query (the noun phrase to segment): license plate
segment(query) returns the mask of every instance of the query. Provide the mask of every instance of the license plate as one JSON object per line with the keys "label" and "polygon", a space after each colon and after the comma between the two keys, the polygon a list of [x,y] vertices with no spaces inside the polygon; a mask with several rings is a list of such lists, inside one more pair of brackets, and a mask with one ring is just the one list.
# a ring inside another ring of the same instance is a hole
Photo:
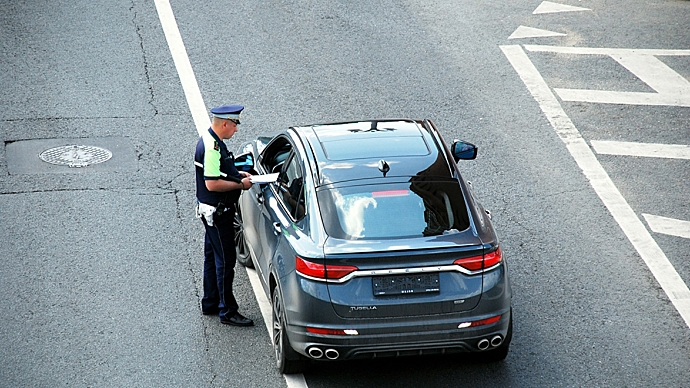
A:
{"label": "license plate", "polygon": [[376,277],[372,278],[373,292],[375,296],[414,294],[434,292],[440,292],[439,273],[427,273],[425,274],[419,274],[397,275]]}

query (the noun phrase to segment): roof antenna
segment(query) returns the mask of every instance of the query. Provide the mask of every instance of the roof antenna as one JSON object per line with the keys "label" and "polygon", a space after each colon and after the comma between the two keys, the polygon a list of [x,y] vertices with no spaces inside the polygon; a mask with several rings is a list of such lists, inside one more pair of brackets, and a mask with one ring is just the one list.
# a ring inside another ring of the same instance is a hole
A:
{"label": "roof antenna", "polygon": [[386,177],[386,174],[389,172],[390,168],[389,164],[384,160],[383,159],[378,162],[378,169],[382,172],[384,177]]}

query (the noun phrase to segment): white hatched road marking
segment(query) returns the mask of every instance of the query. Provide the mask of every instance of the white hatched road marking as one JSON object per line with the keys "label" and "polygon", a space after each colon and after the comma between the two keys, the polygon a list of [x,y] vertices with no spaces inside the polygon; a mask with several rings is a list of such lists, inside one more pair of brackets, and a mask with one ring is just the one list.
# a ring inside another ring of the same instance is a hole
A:
{"label": "white hatched road marking", "polygon": [[690,50],[625,49],[545,46],[535,45],[524,45],[526,50],[534,52],[545,52],[581,55],[604,55],[612,58],[657,92],[629,92],[597,90],[553,88],[563,101],[571,101],[618,104],[676,106],[690,107],[690,82],[657,58],[655,56],[690,56]]}
{"label": "white hatched road marking", "polygon": [[611,141],[593,141],[589,142],[598,154],[616,155],[625,156],[651,157],[658,158],[685,159],[690,159],[690,145],[674,145],[650,143],[627,142]]}
{"label": "white hatched road marking", "polygon": [[679,220],[665,217],[647,214],[642,214],[653,232],[669,235],[686,238],[690,239],[690,221]]}
{"label": "white hatched road marking", "polygon": [[[690,160],[690,146],[686,145],[672,145],[648,143],[620,142],[616,141],[591,141],[592,146],[598,154],[645,157],[680,159],[685,159]],[[690,238],[690,221],[686,221],[648,214],[642,214],[650,228],[653,232],[685,238]]]}
{"label": "white hatched road marking", "polygon": [[524,26],[520,25],[508,38],[509,40],[512,39],[533,38],[538,37],[546,37],[567,36],[563,33],[554,32],[546,30],[529,27]]}
{"label": "white hatched road marking", "polygon": [[499,46],[538,104],[560,138],[589,181],[595,191],[626,235],[685,322],[690,328],[690,291],[677,272],[644,225],[618,190],[560,104],[530,59],[519,45]]}
{"label": "white hatched road marking", "polygon": [[557,13],[564,12],[590,11],[591,9],[580,7],[573,6],[546,1],[543,1],[533,12],[533,14]]}
{"label": "white hatched road marking", "polygon": [[[183,42],[170,5],[169,0],[154,0],[162,27],[180,79],[197,131],[200,135],[210,127],[210,120]],[[271,312],[271,306],[263,292],[261,284],[254,270],[246,269],[258,303],[272,343]],[[283,375],[288,388],[306,388],[307,384],[302,373],[293,375]]]}

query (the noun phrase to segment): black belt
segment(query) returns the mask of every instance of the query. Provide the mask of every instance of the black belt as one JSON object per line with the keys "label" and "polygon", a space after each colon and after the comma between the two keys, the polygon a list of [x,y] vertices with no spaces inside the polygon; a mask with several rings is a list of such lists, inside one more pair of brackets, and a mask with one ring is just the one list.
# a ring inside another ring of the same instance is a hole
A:
{"label": "black belt", "polygon": [[230,206],[222,207],[218,207],[214,213],[214,216],[221,216],[227,213],[236,211],[234,205]]}

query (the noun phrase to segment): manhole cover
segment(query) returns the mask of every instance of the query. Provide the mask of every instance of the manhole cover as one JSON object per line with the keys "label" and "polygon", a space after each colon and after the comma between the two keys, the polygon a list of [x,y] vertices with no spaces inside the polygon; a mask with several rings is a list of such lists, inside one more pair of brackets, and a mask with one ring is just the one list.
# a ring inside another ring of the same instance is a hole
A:
{"label": "manhole cover", "polygon": [[102,163],[108,160],[112,157],[112,153],[108,150],[103,148],[93,146],[73,145],[68,145],[49,149],[44,151],[39,154],[40,159],[48,163],[59,165],[66,165],[70,167],[84,167],[90,165]]}

